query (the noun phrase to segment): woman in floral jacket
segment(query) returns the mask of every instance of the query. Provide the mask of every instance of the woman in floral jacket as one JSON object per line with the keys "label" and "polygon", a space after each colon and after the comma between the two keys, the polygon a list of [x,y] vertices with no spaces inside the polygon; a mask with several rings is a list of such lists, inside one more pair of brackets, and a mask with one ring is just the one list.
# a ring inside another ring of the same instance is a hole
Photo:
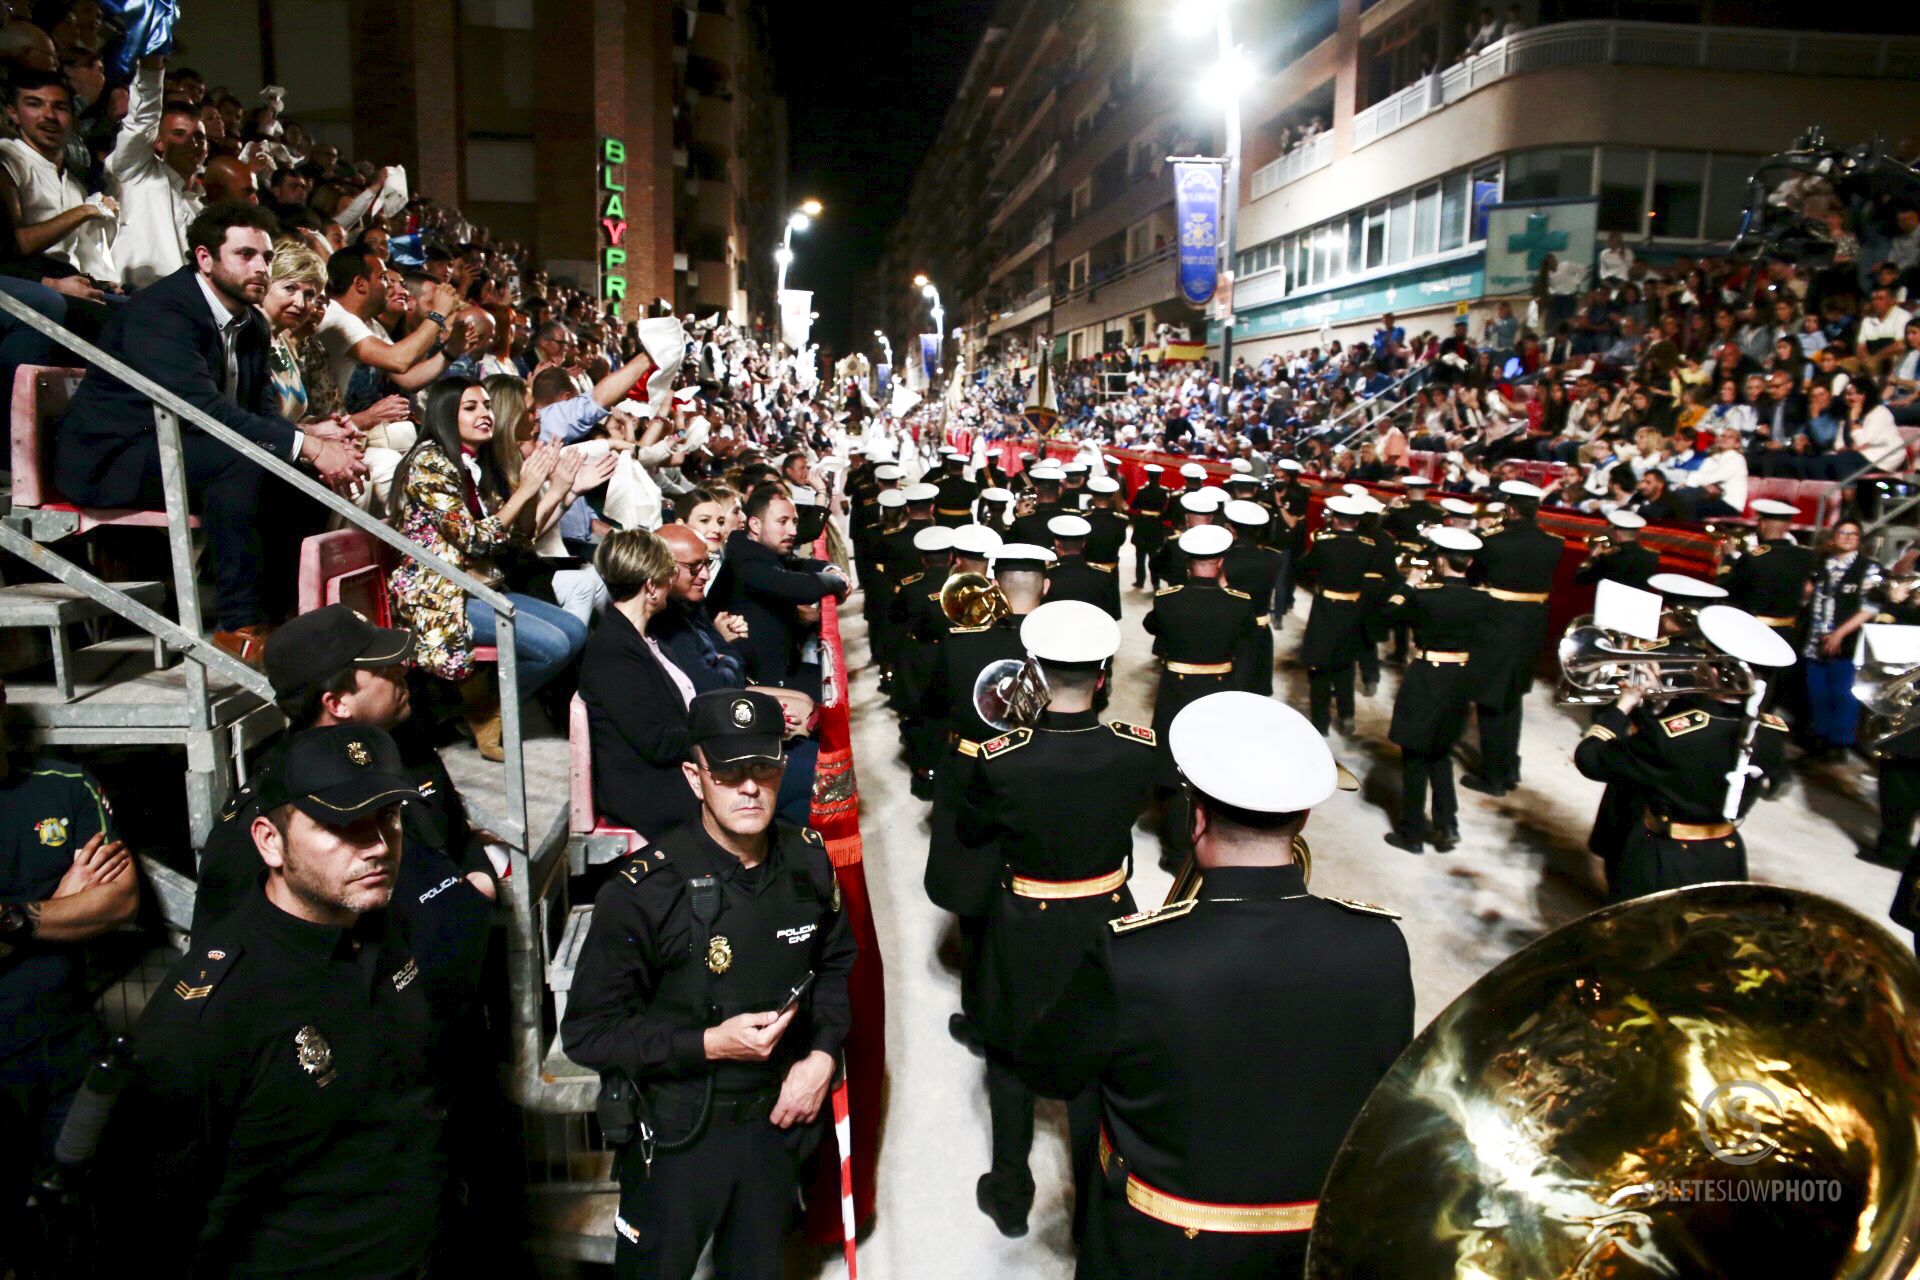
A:
{"label": "woman in floral jacket", "polygon": [[[512,546],[527,546],[547,509],[566,501],[569,486],[557,483],[545,497],[542,492],[561,455],[557,445],[537,447],[523,464],[518,482],[510,491],[487,447],[494,429],[489,397],[479,382],[454,376],[435,383],[429,391],[420,436],[395,469],[387,519],[406,536],[496,589],[506,580],[499,560]],[[409,560],[392,575],[390,585],[395,618],[416,635],[415,662],[425,671],[461,685],[468,725],[486,759],[502,759],[499,697],[486,673],[475,673],[473,647],[497,642],[493,608],[426,566]],[[515,644],[521,697],[529,696],[576,657],[587,639],[587,626],[554,604],[517,593],[508,593],[515,606]]]}

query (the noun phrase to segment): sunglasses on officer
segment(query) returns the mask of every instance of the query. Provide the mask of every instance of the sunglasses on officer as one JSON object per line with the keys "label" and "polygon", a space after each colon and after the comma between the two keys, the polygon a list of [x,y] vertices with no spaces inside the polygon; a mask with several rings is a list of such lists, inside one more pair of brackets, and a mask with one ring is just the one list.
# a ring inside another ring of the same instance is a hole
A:
{"label": "sunglasses on officer", "polygon": [[703,766],[705,773],[720,786],[731,789],[743,785],[750,777],[755,783],[765,786],[773,785],[781,779],[785,766],[784,762],[754,760],[713,766]]}

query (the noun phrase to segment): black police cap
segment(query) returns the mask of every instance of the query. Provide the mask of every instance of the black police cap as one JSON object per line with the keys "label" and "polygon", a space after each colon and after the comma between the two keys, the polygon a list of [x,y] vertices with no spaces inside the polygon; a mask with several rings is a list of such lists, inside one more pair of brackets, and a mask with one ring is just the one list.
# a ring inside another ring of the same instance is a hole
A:
{"label": "black police cap", "polygon": [[691,744],[701,749],[709,767],[759,761],[778,763],[784,761],[785,720],[780,702],[770,695],[748,690],[715,690],[697,695],[689,705]]}
{"label": "black police cap", "polygon": [[274,769],[260,781],[258,792],[264,812],[290,803],[326,826],[345,826],[420,794],[407,780],[398,747],[383,730],[345,723],[306,730],[289,737]]}
{"label": "black police cap", "polygon": [[345,604],[334,604],[299,615],[275,630],[268,638],[263,657],[265,671],[278,699],[291,699],[326,683],[350,667],[381,668],[405,661],[412,653],[414,641],[410,631],[377,627]]}

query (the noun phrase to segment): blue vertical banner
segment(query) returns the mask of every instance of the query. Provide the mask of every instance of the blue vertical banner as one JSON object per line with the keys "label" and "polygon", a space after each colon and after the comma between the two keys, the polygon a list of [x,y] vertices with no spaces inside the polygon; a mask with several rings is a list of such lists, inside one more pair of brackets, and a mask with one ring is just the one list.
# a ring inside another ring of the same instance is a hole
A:
{"label": "blue vertical banner", "polygon": [[936,377],[939,365],[941,335],[936,333],[924,333],[920,335],[921,356],[924,374],[930,386]]}
{"label": "blue vertical banner", "polygon": [[1220,231],[1221,165],[1210,161],[1181,161],[1174,164],[1177,227],[1179,239],[1178,279],[1181,296],[1191,305],[1204,306],[1213,299],[1218,285],[1218,250]]}
{"label": "blue vertical banner", "polygon": [[876,393],[877,397],[884,400],[890,392],[892,370],[890,364],[881,363],[874,366]]}

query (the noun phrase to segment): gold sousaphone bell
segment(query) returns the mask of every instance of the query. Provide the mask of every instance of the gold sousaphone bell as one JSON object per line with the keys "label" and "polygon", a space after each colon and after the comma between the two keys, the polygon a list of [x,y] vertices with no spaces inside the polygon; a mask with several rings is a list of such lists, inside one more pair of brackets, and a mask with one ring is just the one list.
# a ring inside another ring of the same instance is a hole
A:
{"label": "gold sousaphone bell", "polygon": [[1000,588],[983,574],[964,572],[950,575],[940,589],[938,602],[942,611],[951,623],[957,626],[988,626],[1009,615],[1011,608]]}
{"label": "gold sousaphone bell", "polygon": [[1310,1245],[1308,1280],[1895,1280],[1912,1274],[1920,1252],[1920,973],[1907,946],[1845,906],[1802,890],[1744,883],[1693,886],[1606,908],[1557,930],[1500,964],[1453,1002],[1396,1061],[1351,1127],[1322,1191]]}

